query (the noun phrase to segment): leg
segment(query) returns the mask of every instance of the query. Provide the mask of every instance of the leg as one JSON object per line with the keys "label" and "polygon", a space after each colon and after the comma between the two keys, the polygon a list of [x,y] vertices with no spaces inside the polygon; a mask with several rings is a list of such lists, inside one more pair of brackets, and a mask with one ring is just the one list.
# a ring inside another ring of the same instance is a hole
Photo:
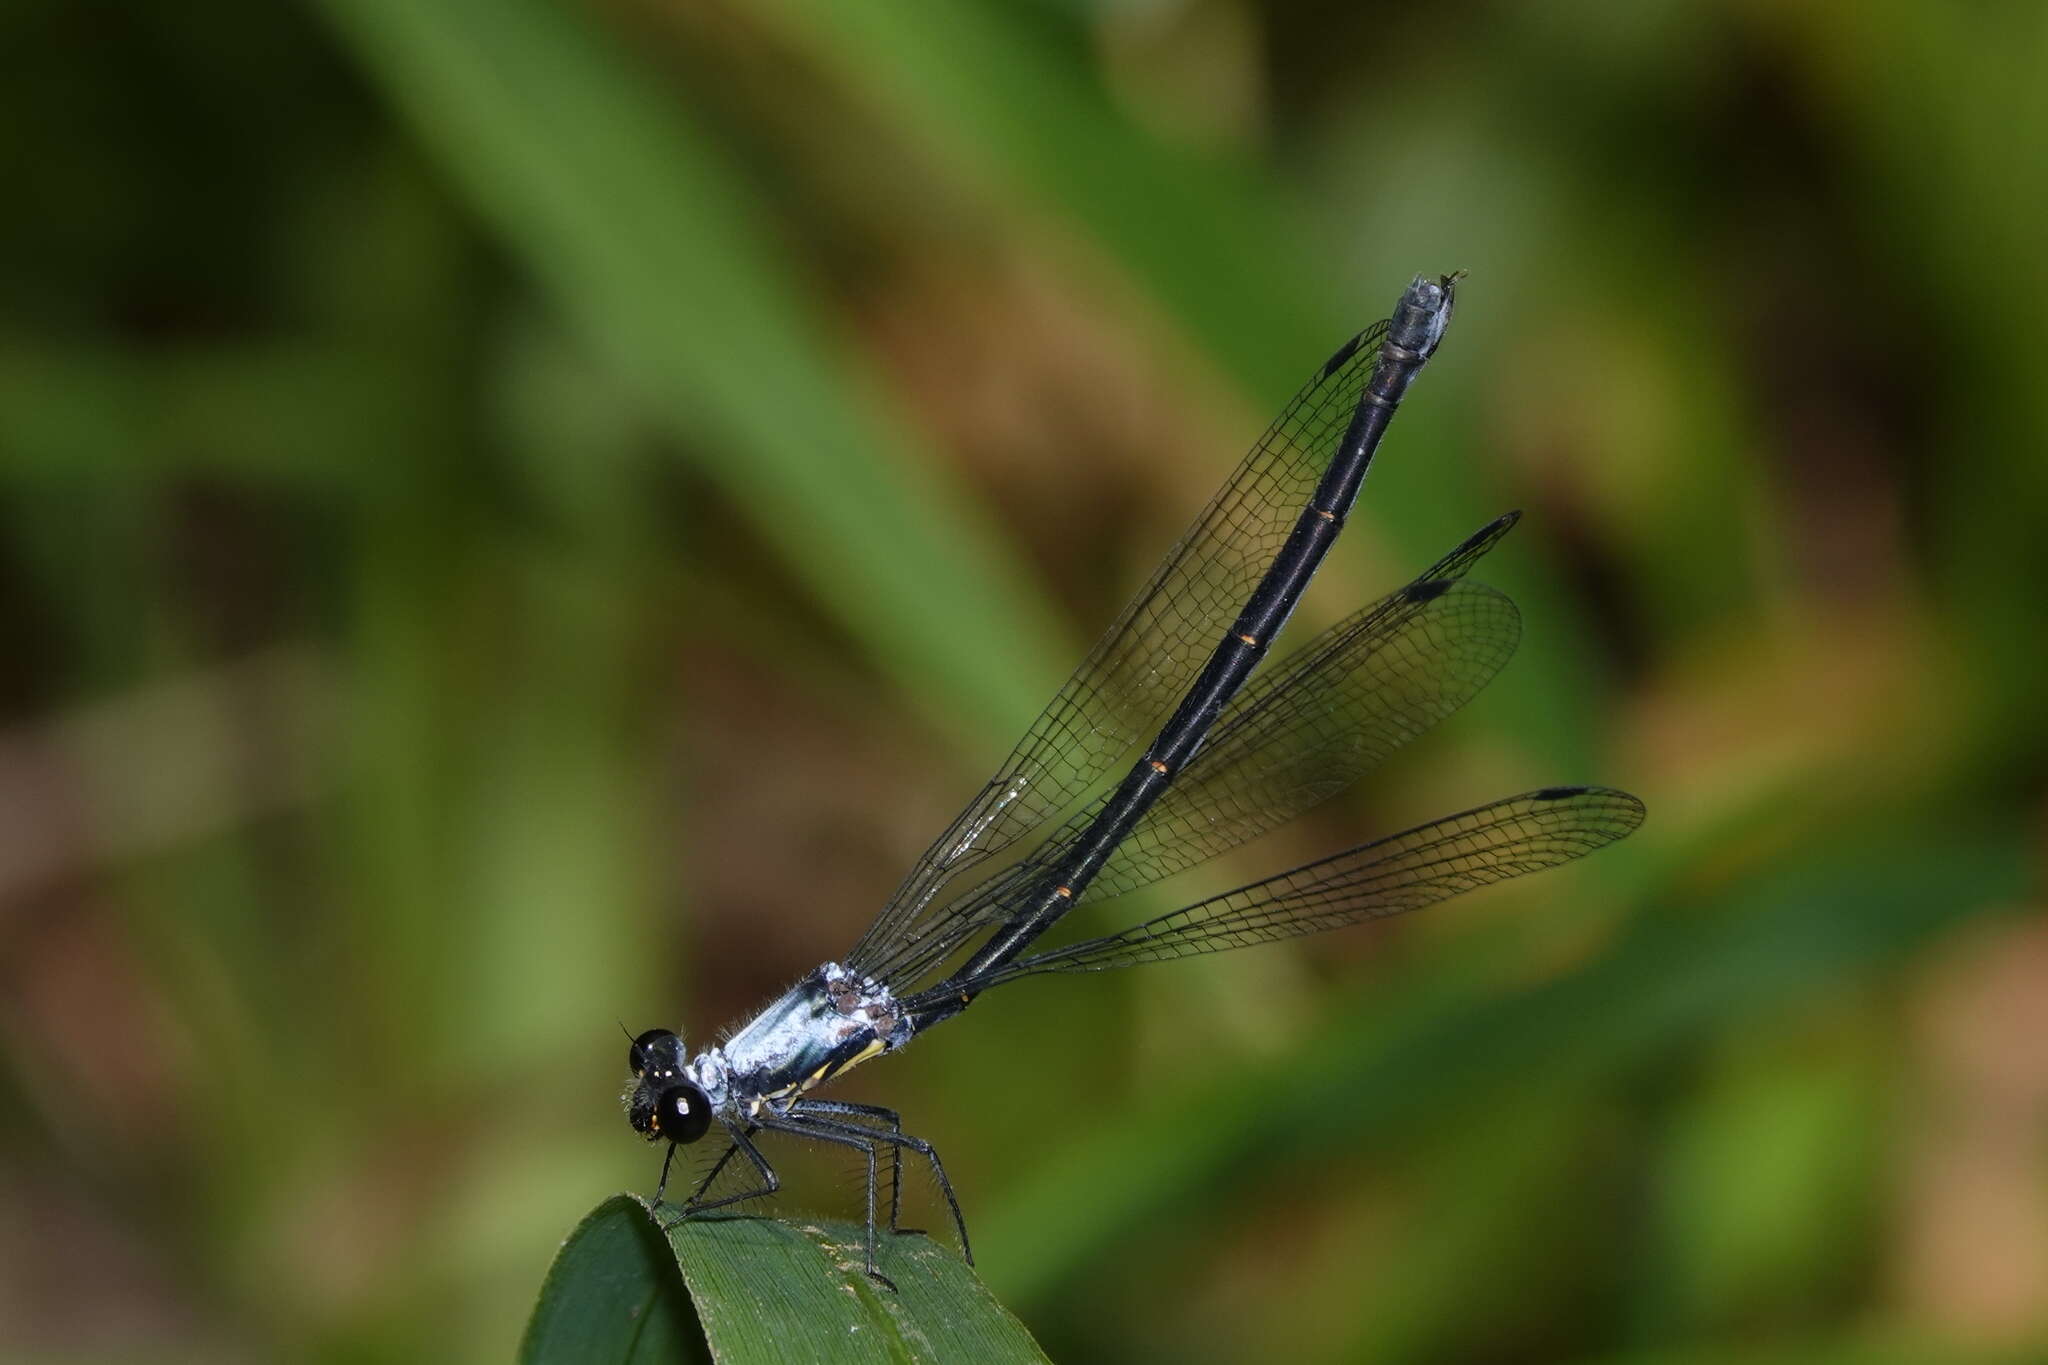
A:
{"label": "leg", "polygon": [[871,1280],[892,1292],[896,1290],[895,1284],[879,1271],[877,1260],[877,1149],[881,1144],[877,1134],[855,1127],[793,1117],[781,1119],[760,1119],[760,1126],[766,1130],[783,1132],[854,1148],[864,1155],[866,1166],[866,1273]]}
{"label": "leg", "polygon": [[658,1208],[662,1204],[676,1148],[672,1142],[668,1147],[652,1202],[652,1207]]}
{"label": "leg", "polygon": [[[895,1170],[900,1193],[900,1150],[906,1147],[928,1160],[935,1181],[948,1206],[965,1261],[972,1266],[971,1247],[958,1201],[935,1148],[929,1142],[902,1133],[900,1115],[895,1111],[880,1107],[806,1098],[799,1103],[798,1112],[870,1118],[888,1125],[888,1132],[874,1135],[895,1149]],[[910,1234],[916,1229],[903,1229],[897,1226],[897,1195],[891,1195],[891,1230]]]}
{"label": "leg", "polygon": [[[756,1128],[752,1124],[744,1131],[721,1118],[733,1147],[725,1154],[675,1217],[660,1224],[665,1231],[696,1214],[749,1199],[774,1194],[779,1188],[779,1178],[749,1139]],[[762,1181],[759,1187],[707,1201],[699,1202],[705,1189],[730,1158],[733,1151],[740,1152],[751,1161]],[[664,1183],[668,1169],[664,1164]]]}
{"label": "leg", "polygon": [[890,1131],[879,1131],[829,1119],[805,1117],[808,1113],[831,1112],[825,1106],[840,1106],[842,1102],[805,1100],[792,1117],[803,1123],[807,1132],[822,1137],[831,1132],[865,1139],[869,1142],[887,1144],[896,1149],[907,1148],[927,1159],[954,1222],[964,1260],[972,1266],[971,1247],[958,1201],[935,1148],[928,1141],[901,1133],[900,1119],[894,1112],[869,1106],[842,1106],[865,1116],[879,1118],[885,1115],[892,1124]]}
{"label": "leg", "polygon": [[[804,1099],[799,1105],[800,1114],[818,1114],[853,1120],[867,1119],[885,1125],[891,1134],[901,1135],[901,1116],[895,1111],[878,1106],[864,1105],[840,1101]],[[904,1229],[899,1224],[901,1181],[901,1146],[891,1143],[891,1191],[889,1203],[889,1225],[893,1234],[916,1234],[920,1229]]]}
{"label": "leg", "polygon": [[[742,1150],[737,1142],[729,1142],[727,1149],[700,1182],[685,1203],[685,1207],[692,1208],[698,1207],[704,1195],[735,1155]],[[745,1131],[749,1139],[759,1129],[750,1123]],[[667,1167],[665,1162],[664,1175],[665,1180]],[[675,1149],[671,1146],[671,1156]]]}

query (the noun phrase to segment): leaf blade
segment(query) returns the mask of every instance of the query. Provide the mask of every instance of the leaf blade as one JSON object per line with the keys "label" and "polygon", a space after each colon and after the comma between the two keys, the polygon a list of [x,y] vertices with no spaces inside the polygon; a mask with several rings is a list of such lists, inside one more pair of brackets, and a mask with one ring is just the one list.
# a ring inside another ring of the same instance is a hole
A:
{"label": "leaf blade", "polygon": [[713,1360],[729,1365],[822,1360],[894,1364],[967,1360],[1029,1365],[1046,1359],[1022,1324],[1001,1305],[959,1257],[921,1236],[891,1236],[878,1248],[884,1271],[898,1287],[894,1294],[870,1282],[864,1272],[863,1228],[850,1223],[719,1217],[685,1220],[663,1235],[644,1201],[622,1193],[600,1204],[570,1235],[545,1281],[522,1347],[521,1361],[635,1365],[656,1361]]}
{"label": "leaf blade", "polygon": [[596,1207],[566,1239],[544,1283],[519,1351],[525,1365],[586,1362],[596,1365],[651,1365],[655,1362],[706,1359],[703,1334],[690,1301],[667,1258],[658,1232],[638,1199],[618,1194]]}
{"label": "leaf blade", "polygon": [[922,1236],[887,1236],[878,1248],[882,1269],[898,1287],[894,1295],[869,1281],[863,1271],[863,1228],[849,1223],[735,1217],[692,1219],[670,1230],[669,1239],[701,1317],[715,1358],[722,1362],[831,1360],[893,1362],[989,1361],[1042,1362],[1045,1358],[1022,1324],[1001,1305],[960,1258]]}

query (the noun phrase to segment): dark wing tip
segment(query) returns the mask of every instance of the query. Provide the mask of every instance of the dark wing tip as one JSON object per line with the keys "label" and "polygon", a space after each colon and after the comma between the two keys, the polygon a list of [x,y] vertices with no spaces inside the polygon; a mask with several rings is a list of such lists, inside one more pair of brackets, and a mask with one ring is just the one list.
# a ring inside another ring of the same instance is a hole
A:
{"label": "dark wing tip", "polygon": [[1628,792],[1602,786],[1585,785],[1544,787],[1528,794],[1529,799],[1541,802],[1585,801],[1591,806],[1597,806],[1615,829],[1612,839],[1623,837],[1641,825],[1647,814],[1646,808],[1641,800]]}
{"label": "dark wing tip", "polygon": [[1490,552],[1520,520],[1522,514],[1517,510],[1499,516],[1475,532],[1419,576],[1419,581],[1462,578],[1476,562]]}
{"label": "dark wing tip", "polygon": [[1317,382],[1327,379],[1356,354],[1368,335],[1368,331],[1362,331],[1349,338],[1328,360],[1317,375]]}
{"label": "dark wing tip", "polygon": [[1469,537],[1464,547],[1480,553],[1489,550],[1520,522],[1523,514],[1519,508],[1498,516]]}
{"label": "dark wing tip", "polygon": [[1439,579],[1411,583],[1401,590],[1402,599],[1412,603],[1424,603],[1435,600],[1445,594],[1452,586],[1452,580]]}

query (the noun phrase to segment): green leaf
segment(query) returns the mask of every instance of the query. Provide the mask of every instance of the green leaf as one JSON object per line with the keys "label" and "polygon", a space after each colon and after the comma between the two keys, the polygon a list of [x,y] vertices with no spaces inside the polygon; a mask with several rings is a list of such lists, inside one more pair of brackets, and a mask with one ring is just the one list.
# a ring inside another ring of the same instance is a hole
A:
{"label": "green leaf", "polygon": [[706,1359],[702,1328],[661,1236],[643,1204],[630,1196],[619,1195],[605,1201],[585,1217],[564,1243],[544,1283],[519,1355],[522,1362],[646,1362]]}
{"label": "green leaf", "polygon": [[883,1271],[898,1285],[895,1294],[872,1283],[863,1272],[862,1228],[838,1221],[793,1223],[750,1217],[692,1219],[673,1228],[664,1240],[642,1200],[619,1194],[598,1207],[571,1235],[546,1280],[521,1352],[524,1362],[627,1362],[707,1358],[729,1365],[772,1361],[1039,1362],[1045,1359],[1024,1327],[1000,1305],[961,1259],[922,1236],[890,1236],[879,1248]]}

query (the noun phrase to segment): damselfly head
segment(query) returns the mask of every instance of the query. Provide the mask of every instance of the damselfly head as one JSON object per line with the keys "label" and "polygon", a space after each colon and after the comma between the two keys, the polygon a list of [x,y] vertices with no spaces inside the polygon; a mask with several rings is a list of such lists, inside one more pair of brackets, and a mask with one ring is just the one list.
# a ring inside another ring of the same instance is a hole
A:
{"label": "damselfly head", "polygon": [[643,1077],[652,1069],[658,1072],[665,1070],[679,1071],[685,1059],[681,1039],[672,1031],[658,1028],[648,1030],[631,1040],[629,1051],[629,1068],[635,1077]]}
{"label": "damselfly head", "polygon": [[629,1052],[629,1066],[635,1076],[625,1095],[629,1124],[649,1141],[665,1140],[674,1143],[690,1143],[705,1134],[712,1116],[709,1098],[684,1074],[685,1057],[681,1038],[667,1029],[651,1029],[633,1039]]}

